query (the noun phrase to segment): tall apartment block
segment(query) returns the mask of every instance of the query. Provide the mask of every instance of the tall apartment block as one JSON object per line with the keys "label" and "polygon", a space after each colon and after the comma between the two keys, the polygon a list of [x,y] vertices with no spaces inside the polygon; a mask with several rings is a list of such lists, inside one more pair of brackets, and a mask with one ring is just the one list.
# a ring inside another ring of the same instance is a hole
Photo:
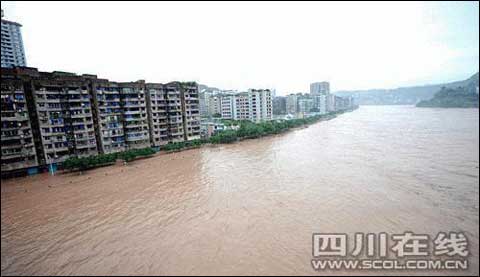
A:
{"label": "tall apartment block", "polygon": [[311,96],[313,100],[313,108],[317,110],[315,111],[318,112],[321,114],[326,114],[327,112],[327,99],[328,95],[326,94],[311,94]]}
{"label": "tall apartment block", "polygon": [[89,83],[83,78],[71,73],[57,72],[49,73],[39,72],[38,75],[31,76],[30,86],[27,90],[31,98],[30,104],[35,114],[30,117],[35,122],[35,126],[40,137],[39,143],[41,143],[38,148],[42,154],[39,162],[48,164],[62,162],[69,157],[73,156],[80,157],[94,155],[98,153],[89,90]]}
{"label": "tall apartment block", "polygon": [[125,141],[127,149],[135,149],[149,147],[150,145],[150,137],[148,119],[148,115],[146,99],[145,85],[145,81],[137,81],[139,82],[119,83],[120,89],[120,104],[123,110],[123,125],[125,137]]}
{"label": "tall apartment block", "polygon": [[298,104],[297,100],[298,96],[295,94],[290,94],[286,96],[286,110],[287,114],[295,115],[298,111]]}
{"label": "tall apartment block", "polygon": [[167,102],[168,124],[169,140],[173,142],[184,141],[185,139],[184,119],[182,115],[182,100],[180,87],[175,83],[170,83],[165,85],[165,89]]}
{"label": "tall apartment block", "polygon": [[99,78],[95,75],[79,75],[63,72],[45,73],[33,68],[24,67],[2,68],[1,76],[2,82],[1,114],[2,134],[1,142],[2,150],[2,175],[13,175],[17,171],[25,172],[27,169],[60,163],[70,157],[81,157],[104,153],[112,153],[132,149],[163,145],[170,142],[198,139],[200,135],[200,121],[197,83],[191,82],[174,82],[166,84],[145,83],[143,80],[135,82],[115,82]]}
{"label": "tall apartment block", "polygon": [[330,86],[329,82],[324,81],[322,82],[317,82],[310,84],[310,93],[313,94],[323,94],[327,95],[330,94]]}
{"label": "tall apartment block", "polygon": [[200,119],[199,121],[200,113],[199,100],[198,87],[195,82],[183,82],[185,83],[178,82],[174,83],[180,87],[181,95],[182,111],[185,133],[185,140],[189,140],[200,139]]}
{"label": "tall apartment block", "polygon": [[235,94],[234,99],[233,118],[236,120],[251,120],[252,112],[252,108],[250,94],[246,93]]}
{"label": "tall apartment block", "polygon": [[256,122],[268,120],[272,120],[273,109],[272,100],[272,95],[270,90],[266,89],[249,89],[248,93],[250,104],[250,120]]}
{"label": "tall apartment block", "polygon": [[5,67],[26,66],[26,61],[21,30],[22,25],[13,21],[3,20],[3,9],[1,15],[2,19],[1,20],[1,68]]}
{"label": "tall apartment block", "polygon": [[303,114],[311,112],[314,107],[314,102],[312,98],[307,97],[303,97],[298,99],[298,112]]}
{"label": "tall apartment block", "polygon": [[13,70],[2,70],[1,91],[1,167],[2,177],[4,172],[12,172],[20,170],[25,170],[38,166],[38,160],[33,138],[32,128],[30,122],[23,80],[16,75]]}
{"label": "tall apartment block", "polygon": [[274,115],[285,115],[286,113],[286,97],[284,96],[275,96],[272,101],[273,109],[272,111]]}
{"label": "tall apartment block", "polygon": [[168,104],[168,102],[165,87],[163,84],[147,83],[146,86],[147,106],[149,111],[149,125],[150,135],[152,146],[158,147],[166,144],[170,141],[169,132]]}
{"label": "tall apartment block", "polygon": [[191,82],[170,82],[172,83],[162,84],[146,83],[147,99],[149,110],[149,121],[152,146],[160,146],[170,142],[175,142],[187,140],[200,139],[200,115],[198,93],[198,88],[196,83]]}
{"label": "tall apartment block", "polygon": [[221,115],[223,119],[244,120],[249,120],[253,122],[258,122],[272,120],[273,116],[272,96],[270,90],[261,90],[251,89],[247,92],[235,93],[220,96],[221,110]]}
{"label": "tall apartment block", "polygon": [[219,95],[213,95],[209,97],[207,111],[208,109],[208,113],[210,116],[214,116],[220,114],[221,116],[221,101],[222,97]]}
{"label": "tall apartment block", "polygon": [[123,116],[124,116],[123,109],[121,105],[121,89],[118,83],[109,81],[105,79],[97,79],[95,75],[91,80],[91,87],[94,121],[98,146],[101,153],[113,153],[123,151],[126,149],[126,143],[123,122],[124,121]]}
{"label": "tall apartment block", "polygon": [[226,119],[234,119],[234,115],[235,107],[234,102],[235,104],[235,95],[223,95],[219,97],[220,109],[221,118]]}

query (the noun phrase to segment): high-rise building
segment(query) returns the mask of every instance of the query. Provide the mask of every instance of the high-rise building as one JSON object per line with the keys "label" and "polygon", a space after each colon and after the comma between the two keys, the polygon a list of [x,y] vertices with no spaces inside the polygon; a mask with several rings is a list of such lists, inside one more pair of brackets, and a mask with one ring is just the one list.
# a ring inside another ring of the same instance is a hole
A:
{"label": "high-rise building", "polygon": [[174,82],[179,88],[181,95],[181,104],[184,128],[185,132],[184,136],[185,140],[191,140],[200,139],[200,111],[199,102],[198,87],[195,82]]}
{"label": "high-rise building", "polygon": [[327,112],[327,95],[323,94],[311,94],[311,96],[313,100],[313,106],[316,112],[318,112],[321,114],[326,114]]}
{"label": "high-rise building", "polygon": [[322,82],[317,82],[310,84],[310,93],[313,94],[326,94],[324,95],[330,94],[330,86],[329,82],[324,81]]}
{"label": "high-rise building", "polygon": [[220,96],[221,113],[221,117],[225,119],[242,120],[249,120],[253,122],[258,122],[272,120],[273,116],[273,111],[272,98],[270,90],[258,89],[251,89],[247,92],[225,94]]}
{"label": "high-rise building", "polygon": [[152,139],[152,145],[157,146],[163,145],[169,142],[173,142],[198,139],[200,138],[200,114],[198,88],[197,84],[193,82],[173,82],[166,84],[158,84],[146,83],[147,90],[151,93],[147,96],[149,104],[150,130],[153,136]]}
{"label": "high-rise building", "polygon": [[298,99],[298,112],[301,113],[307,113],[312,112],[312,111],[314,108],[314,102],[312,98],[307,96],[303,97]]}
{"label": "high-rise building", "polygon": [[287,114],[287,98],[284,96],[275,96],[272,101],[273,109],[272,113],[275,115],[280,115]]}
{"label": "high-rise building", "polygon": [[149,126],[151,141],[153,146],[157,147],[169,143],[169,134],[168,130],[169,125],[168,114],[168,102],[166,90],[164,84],[148,83],[146,84],[147,98],[147,106],[149,111]]}
{"label": "high-rise building", "polygon": [[298,104],[297,100],[298,96],[295,94],[288,94],[286,98],[286,110],[287,114],[294,115],[298,112]]}
{"label": "high-rise building", "polygon": [[335,95],[331,94],[328,94],[327,97],[327,112],[335,112]]}
{"label": "high-rise building", "polygon": [[273,113],[272,96],[270,89],[249,89],[248,93],[250,108],[250,120],[254,122],[258,122],[272,120]]}
{"label": "high-rise building", "polygon": [[40,138],[38,141],[39,147],[40,163],[44,163],[48,164],[62,162],[69,157],[75,156],[80,157],[94,155],[98,153],[94,127],[92,110],[89,91],[89,83],[83,78],[72,73],[60,72],[46,73],[40,71],[38,75],[31,75],[30,84],[30,88],[26,90],[30,97],[30,104],[32,108],[32,118],[31,120],[35,122],[34,126]]}
{"label": "high-rise building", "polygon": [[244,92],[234,95],[234,101],[233,118],[236,120],[251,120],[251,108],[249,94]]}
{"label": "high-rise building", "polygon": [[148,121],[148,115],[146,99],[145,85],[145,81],[141,80],[136,82],[126,82],[118,83],[120,88],[120,104],[123,110],[123,125],[125,137],[125,141],[127,149],[133,149],[144,148],[150,146],[150,137]]}
{"label": "high-rise building", "polygon": [[70,157],[83,157],[103,153],[112,153],[130,149],[154,146],[160,147],[166,143],[200,138],[200,122],[197,84],[193,82],[173,82],[166,84],[146,83],[142,81],[120,83],[98,78],[94,75],[79,75],[65,72],[41,73],[36,68],[16,67],[14,68],[2,68],[1,76],[2,80],[1,116],[2,132],[2,176],[25,172],[38,166],[43,168],[47,165],[61,163]]}
{"label": "high-rise building", "polygon": [[216,116],[220,115],[221,117],[221,101],[222,97],[218,95],[213,95],[209,97],[207,111],[208,109],[208,115],[211,116]]}
{"label": "high-rise building", "polygon": [[276,115],[285,115],[286,113],[286,97],[282,96],[276,96],[278,97],[274,97],[272,101],[273,109],[273,114]]}
{"label": "high-rise building", "polygon": [[199,91],[199,99],[200,115],[203,117],[208,117],[209,115],[209,111],[208,111],[210,96],[210,92],[205,89],[201,91]]}
{"label": "high-rise building", "polygon": [[29,110],[27,105],[24,84],[22,78],[15,73],[13,69],[3,69],[1,76],[1,168],[2,176],[8,172],[14,173],[20,170],[26,170],[30,168],[35,168],[38,164],[36,149],[34,143],[32,128],[30,123]]}
{"label": "high-rise building", "polygon": [[91,88],[94,120],[95,127],[99,150],[102,153],[111,153],[123,151],[126,149],[126,145],[123,124],[124,118],[123,109],[121,105],[121,89],[118,83],[112,82],[105,79],[92,78]]}
{"label": "high-rise building", "polygon": [[221,117],[224,119],[234,119],[234,111],[236,110],[235,103],[235,95],[223,95],[220,97]]}
{"label": "high-rise building", "polygon": [[3,18],[3,11],[2,9],[1,30],[1,67],[5,67],[26,66],[26,60],[21,30],[22,25],[16,22],[5,20]]}

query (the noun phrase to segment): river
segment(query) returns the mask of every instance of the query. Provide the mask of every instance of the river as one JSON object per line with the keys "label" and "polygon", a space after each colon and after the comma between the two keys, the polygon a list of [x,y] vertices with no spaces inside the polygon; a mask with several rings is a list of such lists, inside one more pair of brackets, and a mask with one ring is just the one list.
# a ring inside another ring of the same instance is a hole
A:
{"label": "river", "polygon": [[[279,135],[227,145],[200,148],[136,161],[126,166],[118,165],[91,170],[83,174],[40,175],[2,181],[1,200],[1,275],[74,275],[149,274],[184,275],[227,274],[293,275],[332,274],[369,274],[361,271],[333,271],[317,272],[312,269],[312,233],[348,233],[363,232],[397,234],[407,231],[434,236],[439,232],[462,231],[469,239],[469,270],[461,273],[478,275],[479,205],[479,109],[423,109],[406,106],[361,106],[358,110],[341,115],[336,118]],[[439,271],[435,274],[459,274],[454,271]],[[396,274],[389,272],[372,272],[376,274]]]}

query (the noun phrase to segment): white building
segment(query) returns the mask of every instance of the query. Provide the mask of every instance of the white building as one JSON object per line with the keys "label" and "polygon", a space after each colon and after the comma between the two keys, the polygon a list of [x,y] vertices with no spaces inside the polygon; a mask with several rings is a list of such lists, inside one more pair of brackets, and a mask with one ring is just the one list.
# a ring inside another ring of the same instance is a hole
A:
{"label": "white building", "polygon": [[272,120],[273,118],[273,111],[272,96],[270,90],[263,90],[251,89],[247,92],[235,93],[220,95],[218,96],[221,108],[221,116],[223,119],[244,120],[249,120],[253,122],[258,122]]}
{"label": "white building", "polygon": [[272,95],[270,90],[266,89],[249,89],[248,93],[250,109],[250,120],[254,122],[267,121],[272,120],[273,110]]}
{"label": "white building", "polygon": [[5,67],[26,66],[26,61],[21,31],[21,24],[3,19],[3,11],[2,9],[1,30],[1,67]]}
{"label": "white building", "polygon": [[220,97],[221,117],[224,119],[234,119],[235,103],[235,95],[224,95]]}

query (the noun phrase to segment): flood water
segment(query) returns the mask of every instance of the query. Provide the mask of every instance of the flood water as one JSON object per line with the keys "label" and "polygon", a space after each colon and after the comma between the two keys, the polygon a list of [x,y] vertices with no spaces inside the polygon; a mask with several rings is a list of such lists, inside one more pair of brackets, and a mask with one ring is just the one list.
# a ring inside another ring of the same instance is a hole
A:
{"label": "flood water", "polygon": [[[470,241],[470,270],[462,273],[478,275],[479,203],[479,109],[422,109],[406,106],[362,106],[357,110],[317,124],[280,135],[228,145],[208,147],[136,161],[127,166],[119,165],[92,170],[83,174],[45,175],[2,181],[1,202],[1,275],[18,274],[24,275],[161,274],[191,275],[220,274],[302,275],[323,274],[312,269],[312,233],[347,233],[364,232],[396,234],[408,231],[435,236],[438,232],[463,231]],[[365,274],[369,272],[325,271],[325,274]],[[459,274],[455,271],[440,271],[435,274]]]}

